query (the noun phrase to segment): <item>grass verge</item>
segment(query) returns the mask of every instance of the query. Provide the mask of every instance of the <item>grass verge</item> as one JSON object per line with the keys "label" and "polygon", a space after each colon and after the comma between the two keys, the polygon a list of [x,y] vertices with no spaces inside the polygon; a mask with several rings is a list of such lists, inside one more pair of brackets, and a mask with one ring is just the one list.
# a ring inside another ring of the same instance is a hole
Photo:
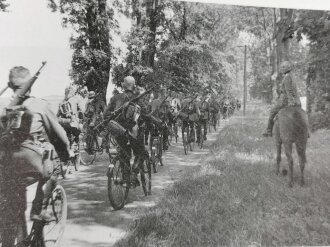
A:
{"label": "grass verge", "polygon": [[[275,154],[273,140],[261,138],[260,135],[265,127],[265,120],[248,119],[233,119],[231,124],[222,130],[217,140],[211,148],[211,155],[206,156],[205,162],[192,171],[187,172],[182,180],[178,181],[166,193],[158,205],[144,213],[135,224],[131,226],[126,238],[117,243],[116,247],[129,246],[277,246],[308,245],[330,245],[330,185],[330,169],[328,162],[330,155],[327,143],[330,141],[330,131],[320,131],[313,134],[309,141],[308,154],[309,163],[306,167],[306,187],[300,187],[298,181],[300,171],[295,161],[295,181],[294,188],[289,189],[287,185],[287,177],[276,176],[274,172]],[[283,165],[286,165],[286,160],[283,156]]]}

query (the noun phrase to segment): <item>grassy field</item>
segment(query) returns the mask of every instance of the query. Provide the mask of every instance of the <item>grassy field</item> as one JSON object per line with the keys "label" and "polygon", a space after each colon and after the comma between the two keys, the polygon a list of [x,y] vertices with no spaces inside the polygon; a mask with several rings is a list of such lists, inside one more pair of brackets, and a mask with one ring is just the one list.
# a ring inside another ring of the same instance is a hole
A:
{"label": "grassy field", "polygon": [[[299,168],[295,156],[295,183],[292,189],[288,188],[287,177],[275,176],[275,150],[272,139],[265,139],[260,136],[265,127],[266,119],[258,119],[252,117],[244,119],[233,119],[229,125],[223,129],[217,140],[211,148],[211,155],[206,156],[204,162],[186,174],[183,179],[176,183],[170,188],[157,206],[145,212],[130,229],[125,239],[117,243],[116,247],[129,246],[276,246],[311,245],[330,245],[330,154],[329,150],[330,136],[330,131],[321,130],[313,134],[308,143],[308,163],[305,170],[306,186],[301,188],[298,182],[299,174]],[[286,160],[283,156],[282,166],[286,166]],[[255,110],[254,115],[261,111]]]}

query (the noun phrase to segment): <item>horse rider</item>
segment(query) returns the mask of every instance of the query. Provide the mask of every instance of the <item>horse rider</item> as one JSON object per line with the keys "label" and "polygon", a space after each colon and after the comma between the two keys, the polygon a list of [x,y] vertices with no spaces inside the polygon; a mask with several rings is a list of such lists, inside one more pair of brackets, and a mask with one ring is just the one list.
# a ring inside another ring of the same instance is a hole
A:
{"label": "horse rider", "polygon": [[[138,130],[137,135],[129,140],[126,136],[116,139],[117,144],[120,146],[121,154],[127,164],[130,162],[131,154],[132,149],[135,157],[132,172],[133,170],[133,180],[132,182],[133,186],[138,186],[139,182],[137,176],[139,169],[140,164],[144,163],[145,155],[145,150],[143,138],[145,134]],[[112,117],[112,113],[116,110],[120,108],[125,105],[126,106],[129,101],[133,99],[137,96],[135,89],[135,79],[131,76],[127,76],[121,84],[123,92],[115,95],[111,98],[109,103],[104,113],[104,118],[107,119]],[[123,126],[123,127],[131,132],[140,124],[132,121],[129,121],[126,117],[127,114],[120,114],[117,120],[119,124]],[[124,181],[128,181],[129,177],[129,171],[124,169],[123,173],[123,177]],[[141,109],[141,113],[146,113],[146,107],[140,102],[137,103]],[[127,145],[129,141],[132,145]],[[123,164],[123,167],[127,167],[127,166]]]}
{"label": "horse rider", "polygon": [[74,89],[71,85],[65,89],[65,95],[64,100],[60,103],[59,108],[57,114],[60,123],[63,127],[67,133],[68,137],[72,135],[75,143],[79,143],[79,136],[82,128],[79,119],[83,119],[83,112],[85,111],[85,107],[84,102],[79,96],[75,94]]}
{"label": "horse rider", "polygon": [[297,107],[301,107],[301,103],[299,97],[297,88],[296,84],[292,79],[291,70],[292,72],[292,66],[290,62],[289,61],[285,61],[281,63],[280,68],[280,73],[282,74],[283,78],[279,88],[279,96],[278,100],[271,110],[267,128],[265,133],[263,133],[264,138],[265,137],[271,137],[274,124],[274,119],[277,114],[281,109],[286,107],[288,106]]}
{"label": "horse rider", "polygon": [[[0,156],[0,162],[3,168],[2,173],[7,175],[4,187],[11,186],[7,183],[13,179],[18,181],[22,190],[31,183],[25,182],[29,176],[39,183],[38,184],[30,215],[31,220],[38,221],[49,221],[53,218],[47,211],[48,202],[52,192],[56,185],[57,177],[54,173],[54,169],[58,166],[55,160],[57,154],[61,160],[66,160],[74,155],[70,150],[69,141],[64,130],[58,122],[58,120],[46,101],[41,99],[29,96],[29,91],[23,99],[23,104],[14,107],[20,107],[20,110],[15,110],[19,114],[13,117],[8,113],[10,108],[2,112],[1,116],[0,131],[1,136],[0,153],[5,154]],[[15,92],[23,87],[31,78],[30,72],[26,67],[18,66],[10,69],[8,86]],[[4,210],[2,220],[9,233],[2,232],[2,242],[3,246],[13,246],[14,239],[10,239],[13,234],[9,231],[15,231],[15,221],[9,213]],[[5,198],[13,194],[13,187],[5,188]],[[45,160],[45,153],[47,150],[54,154],[49,156],[49,159]],[[45,185],[44,191],[42,186]]]}

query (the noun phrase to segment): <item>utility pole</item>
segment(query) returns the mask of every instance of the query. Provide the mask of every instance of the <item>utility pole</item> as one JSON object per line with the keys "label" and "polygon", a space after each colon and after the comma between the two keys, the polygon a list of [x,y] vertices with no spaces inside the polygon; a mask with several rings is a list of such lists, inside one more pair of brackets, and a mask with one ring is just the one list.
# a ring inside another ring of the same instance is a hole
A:
{"label": "utility pole", "polygon": [[245,44],[244,49],[244,84],[243,101],[243,115],[244,117],[246,113],[246,109],[247,93],[247,74],[246,70],[247,64],[247,47]]}

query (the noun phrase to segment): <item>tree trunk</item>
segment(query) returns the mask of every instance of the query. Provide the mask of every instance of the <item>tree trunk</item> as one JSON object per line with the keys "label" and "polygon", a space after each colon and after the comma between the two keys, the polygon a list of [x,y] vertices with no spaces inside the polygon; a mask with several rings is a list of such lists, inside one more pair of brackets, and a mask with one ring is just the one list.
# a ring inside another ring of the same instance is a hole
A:
{"label": "tree trunk", "polygon": [[147,60],[146,63],[147,66],[152,68],[154,67],[154,63],[156,51],[156,34],[158,22],[158,15],[157,11],[158,7],[158,0],[146,0],[146,13],[148,20],[148,24],[150,33],[148,39],[148,53],[146,57]]}
{"label": "tree trunk", "polygon": [[104,61],[96,57],[92,57],[90,65],[91,69],[93,72],[87,81],[87,85],[88,89],[96,92],[99,96],[102,101],[106,102],[106,94],[109,80],[111,63],[111,52],[109,32],[109,24],[107,12],[107,4],[106,0],[98,0],[97,4],[92,3],[88,6],[86,15],[87,23],[87,34],[89,42],[89,46],[88,48],[94,52],[98,52],[105,53],[106,57]]}

